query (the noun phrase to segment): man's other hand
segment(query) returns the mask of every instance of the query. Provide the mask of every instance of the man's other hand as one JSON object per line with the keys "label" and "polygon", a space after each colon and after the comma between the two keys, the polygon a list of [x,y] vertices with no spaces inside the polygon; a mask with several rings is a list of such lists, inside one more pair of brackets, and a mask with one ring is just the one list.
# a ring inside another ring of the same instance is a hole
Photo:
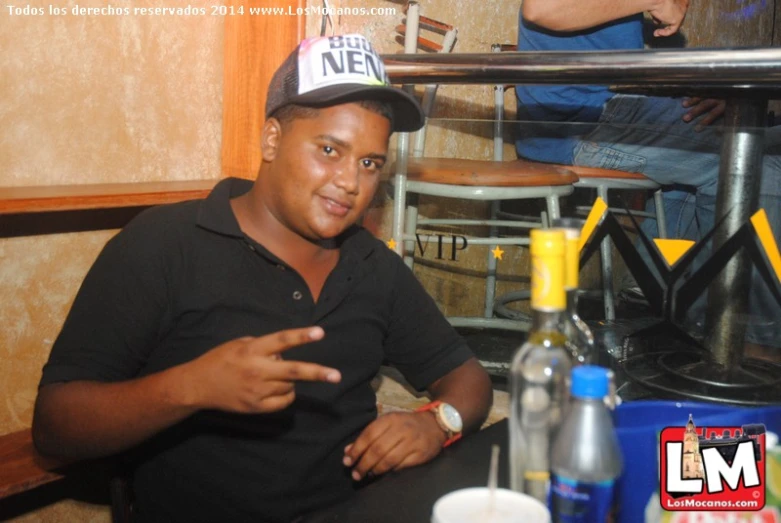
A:
{"label": "man's other hand", "polygon": [[700,118],[695,127],[695,131],[699,132],[722,116],[725,111],[726,104],[725,100],[715,99],[705,99],[697,97],[685,98],[681,105],[685,108],[691,108],[682,117],[683,121],[690,123]]}
{"label": "man's other hand", "polygon": [[286,349],[323,339],[324,331],[319,326],[281,331],[261,337],[244,337],[224,343],[196,359],[181,366],[182,383],[187,389],[182,392],[192,406],[202,409],[214,409],[245,413],[265,413],[283,410],[295,400],[294,385],[296,381],[319,381],[338,383],[342,377],[338,370],[311,363],[283,360],[280,355]]}
{"label": "man's other hand", "polygon": [[428,462],[439,454],[446,439],[446,434],[439,426],[434,415],[427,412],[402,413],[398,412],[382,415],[365,428],[354,443],[345,447],[344,465],[352,468],[352,478],[357,481],[367,476],[377,476],[392,470],[399,470]]}
{"label": "man's other hand", "polygon": [[648,11],[650,15],[656,24],[662,26],[654,31],[654,37],[667,37],[676,33],[680,28],[685,18],[689,4],[689,0],[658,0],[659,6]]}

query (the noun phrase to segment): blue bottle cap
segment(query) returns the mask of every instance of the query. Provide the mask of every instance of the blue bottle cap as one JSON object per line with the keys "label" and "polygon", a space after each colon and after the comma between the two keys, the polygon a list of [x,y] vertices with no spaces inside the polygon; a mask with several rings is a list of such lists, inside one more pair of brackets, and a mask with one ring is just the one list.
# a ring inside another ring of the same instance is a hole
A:
{"label": "blue bottle cap", "polygon": [[572,395],[576,397],[601,399],[607,396],[609,383],[608,374],[608,370],[602,367],[590,365],[576,366],[572,371],[572,382],[571,389]]}

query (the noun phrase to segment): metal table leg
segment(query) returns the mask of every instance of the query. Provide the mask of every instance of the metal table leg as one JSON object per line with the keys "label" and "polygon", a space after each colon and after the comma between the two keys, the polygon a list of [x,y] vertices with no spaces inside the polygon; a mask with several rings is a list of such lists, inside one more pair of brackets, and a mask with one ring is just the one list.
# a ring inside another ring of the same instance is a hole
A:
{"label": "metal table leg", "polygon": [[[768,104],[767,99],[734,98],[727,100],[725,116],[725,130],[721,152],[715,222],[721,225],[713,240],[713,249],[718,249],[748,220],[758,207],[761,181],[764,140],[764,129]],[[748,254],[741,249],[727,264],[709,287],[705,324],[707,333],[705,343],[711,352],[715,361],[727,369],[735,368],[742,358],[746,324],[744,320],[748,307],[752,268]]]}

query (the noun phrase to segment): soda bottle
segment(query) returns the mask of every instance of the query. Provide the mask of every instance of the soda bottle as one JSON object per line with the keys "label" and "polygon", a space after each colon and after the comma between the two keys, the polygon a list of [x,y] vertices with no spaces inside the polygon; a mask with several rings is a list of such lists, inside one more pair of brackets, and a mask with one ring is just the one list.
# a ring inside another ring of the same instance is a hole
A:
{"label": "soda bottle", "polygon": [[558,434],[553,447],[551,469],[550,505],[553,523],[604,523],[609,520],[613,507],[613,496],[614,484],[622,469],[622,457],[610,414],[603,400],[608,393],[608,370],[602,367],[583,365],[572,370],[572,404]]}

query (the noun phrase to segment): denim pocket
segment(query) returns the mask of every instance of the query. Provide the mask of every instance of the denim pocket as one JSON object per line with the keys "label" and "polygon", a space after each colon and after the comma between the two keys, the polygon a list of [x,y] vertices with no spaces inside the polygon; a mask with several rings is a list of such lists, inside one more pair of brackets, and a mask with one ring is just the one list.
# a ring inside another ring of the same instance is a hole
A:
{"label": "denim pocket", "polygon": [[611,147],[601,145],[595,142],[584,142],[577,144],[574,151],[574,165],[593,167],[625,171],[638,173],[642,173],[646,165],[647,160],[645,157],[624,152]]}

